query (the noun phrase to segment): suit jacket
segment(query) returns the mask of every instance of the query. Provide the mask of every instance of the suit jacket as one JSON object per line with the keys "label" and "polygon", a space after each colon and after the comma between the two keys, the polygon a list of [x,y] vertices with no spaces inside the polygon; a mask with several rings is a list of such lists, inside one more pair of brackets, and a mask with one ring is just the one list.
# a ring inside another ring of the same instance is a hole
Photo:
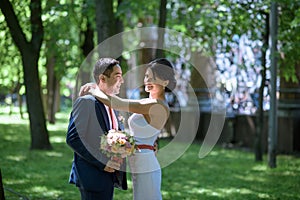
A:
{"label": "suit jacket", "polygon": [[74,158],[70,174],[69,182],[74,184],[79,187],[92,191],[100,191],[106,188],[111,184],[118,188],[126,190],[127,188],[126,173],[125,174],[126,165],[125,167],[126,161],[121,167],[121,171],[118,171],[111,173],[104,171],[106,164],[110,158],[100,152],[100,136],[110,130],[110,127],[107,112],[103,104],[90,95],[87,95],[79,98],[75,102],[70,117],[66,140],[67,144],[74,150]]}

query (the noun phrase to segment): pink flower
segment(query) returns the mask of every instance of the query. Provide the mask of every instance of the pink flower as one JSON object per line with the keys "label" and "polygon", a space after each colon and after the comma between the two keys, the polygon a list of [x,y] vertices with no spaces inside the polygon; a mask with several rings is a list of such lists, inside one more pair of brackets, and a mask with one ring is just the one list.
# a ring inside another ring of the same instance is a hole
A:
{"label": "pink flower", "polygon": [[124,131],[110,130],[107,135],[102,135],[101,138],[100,148],[101,152],[105,154],[109,157],[113,156],[114,157],[124,158],[131,155],[135,152],[135,142],[132,136],[125,132]]}

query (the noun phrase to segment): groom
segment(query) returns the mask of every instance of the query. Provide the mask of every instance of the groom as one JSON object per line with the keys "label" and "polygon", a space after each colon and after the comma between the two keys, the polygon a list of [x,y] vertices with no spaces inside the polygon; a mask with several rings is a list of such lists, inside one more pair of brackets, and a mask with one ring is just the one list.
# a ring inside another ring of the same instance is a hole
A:
{"label": "groom", "polygon": [[[120,124],[118,122],[115,112],[109,112],[109,107],[108,107],[90,95],[86,95],[78,98],[74,103],[70,118],[66,140],[67,144],[71,147],[74,152],[74,159],[72,165],[69,182],[76,185],[80,191],[82,200],[112,200],[113,198],[114,187],[126,190],[127,186],[125,168],[126,168],[125,163],[121,165],[105,155],[101,153],[99,149],[100,145],[100,136],[111,129],[119,129]],[[93,75],[98,87],[104,92],[109,95],[114,95],[119,93],[120,87],[124,81],[122,77],[122,71],[117,60],[110,58],[101,58],[96,63],[93,71]]]}

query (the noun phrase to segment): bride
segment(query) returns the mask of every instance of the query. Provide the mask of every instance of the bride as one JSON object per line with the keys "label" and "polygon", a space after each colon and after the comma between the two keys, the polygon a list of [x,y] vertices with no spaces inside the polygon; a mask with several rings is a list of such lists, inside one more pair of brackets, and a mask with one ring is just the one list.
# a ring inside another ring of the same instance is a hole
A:
{"label": "bride", "polygon": [[165,98],[165,91],[174,89],[176,85],[175,74],[171,62],[164,58],[159,58],[149,63],[144,78],[145,91],[150,94],[148,98],[138,100],[124,99],[114,96],[109,96],[104,93],[97,87],[88,83],[81,88],[81,94],[88,92],[94,96],[100,101],[116,110],[132,112],[133,114],[129,117],[128,122],[130,133],[133,135],[137,145],[137,149],[136,153],[128,158],[133,185],[133,195],[135,200],[149,199],[150,200],[158,200],[162,199],[161,191],[161,169],[158,161],[155,155],[154,148],[154,144],[159,134],[163,128],[169,116],[169,108]]}

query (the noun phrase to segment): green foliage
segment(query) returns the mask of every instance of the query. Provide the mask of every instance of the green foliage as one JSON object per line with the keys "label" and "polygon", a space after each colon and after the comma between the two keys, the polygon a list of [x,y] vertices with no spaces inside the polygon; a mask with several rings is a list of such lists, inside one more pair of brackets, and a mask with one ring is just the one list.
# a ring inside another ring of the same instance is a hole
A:
{"label": "green foliage", "polygon": [[10,35],[9,30],[6,24],[4,16],[3,16],[1,12],[0,17],[0,51],[0,93],[4,94],[8,94],[9,93],[16,87],[16,84],[19,80],[22,84],[23,82],[22,78],[23,80],[22,63],[20,53],[16,46],[15,45]]}
{"label": "green foliage", "polygon": [[[183,156],[167,167],[162,169],[162,189],[163,199],[168,200],[179,200],[184,199],[188,200],[201,199],[211,200],[222,199],[249,200],[261,199],[272,200],[279,199],[292,200],[299,199],[300,175],[300,159],[287,155],[280,155],[277,157],[278,161],[278,167],[274,169],[267,168],[267,163],[256,163],[251,152],[240,150],[236,150],[224,149],[220,147],[215,147],[211,153],[203,159],[198,158],[200,144],[194,142],[183,155]],[[0,168],[1,168],[6,198],[11,200],[20,199],[13,191],[26,197],[32,200],[48,200],[61,199],[74,200],[79,199],[79,191],[72,185],[68,184],[68,178],[73,156],[71,149],[65,143],[65,137],[68,119],[68,112],[58,114],[58,121],[56,125],[48,125],[50,134],[50,140],[55,150],[49,151],[29,151],[30,141],[28,124],[28,120],[21,120],[16,113],[10,117],[5,114],[0,114],[0,141],[0,155],[1,159]],[[129,174],[128,178],[129,190],[125,191],[115,190],[115,200],[132,200],[132,188]],[[161,148],[170,141],[162,139],[159,142]],[[0,113],[5,113],[6,109],[2,108]]]}
{"label": "green foliage", "polygon": [[80,38],[81,25],[84,11],[81,11],[81,7],[83,3],[81,0],[75,1],[47,1],[44,11],[43,18],[45,29],[45,39],[44,52],[43,56],[47,57],[55,56],[55,71],[58,78],[60,79],[67,73],[66,69],[71,68],[79,68],[81,62],[83,58],[82,53],[80,47],[81,43]]}
{"label": "green foliage", "polygon": [[[185,44],[181,43],[175,38],[172,42],[176,43],[177,48],[187,49],[193,51],[205,51],[214,56],[217,48],[227,52],[230,51],[228,44],[232,42],[234,34],[240,35],[246,33],[251,40],[262,40],[262,35],[266,32],[265,21],[270,11],[270,0],[256,0],[250,1],[228,0],[170,0],[167,4],[167,21],[166,28],[173,29],[193,38],[197,44]],[[55,58],[55,71],[57,76],[61,81],[61,92],[68,93],[68,89],[65,85],[74,84],[75,76],[84,58],[82,54],[81,47],[83,40],[83,32],[87,27],[87,22],[90,21],[92,27],[96,28],[95,15],[95,4],[93,0],[60,0],[58,1],[42,1],[43,12],[42,19],[45,30],[44,41],[40,54],[39,69],[41,79],[42,87],[45,88],[47,76],[45,67],[49,61],[47,59],[51,56]],[[298,81],[299,77],[296,76],[295,67],[299,62],[300,52],[298,51],[300,43],[300,8],[299,1],[289,0],[278,0],[279,8],[279,28],[278,33],[279,45],[281,53],[279,58],[281,74],[287,80]],[[16,80],[23,81],[22,63],[20,53],[13,42],[3,16],[0,12],[0,62],[1,66],[0,71],[0,92],[8,93],[14,87]],[[114,6],[115,14],[118,19],[122,21],[125,30],[141,26],[141,21],[145,27],[158,23],[159,1],[131,0],[115,1]],[[29,0],[21,1],[11,0],[20,24],[28,41],[31,40]]]}
{"label": "green foliage", "polygon": [[[43,1],[43,13],[42,18],[45,31],[44,42],[40,52],[39,71],[42,87],[45,87],[47,78],[46,69],[45,67],[48,61],[47,58],[51,56],[55,57],[55,70],[57,78],[61,79],[63,77],[69,72],[73,73],[70,80],[74,80],[75,73],[68,68],[79,68],[83,58],[80,48],[80,29],[82,18],[81,12],[82,0],[70,1],[68,0],[62,1]],[[0,46],[4,48],[0,48],[0,62],[1,66],[0,71],[1,84],[0,91],[4,93],[9,93],[15,86],[16,81],[19,80],[22,85],[23,81],[22,61],[19,51],[13,42],[8,28],[5,22],[4,16],[0,12]],[[12,2],[12,3],[22,29],[25,34],[28,41],[31,39],[29,21],[30,14],[29,5],[30,1],[24,1],[16,3]]]}
{"label": "green foliage", "polygon": [[268,5],[269,1],[253,1],[249,2],[245,1],[243,2],[231,0],[222,0],[218,1],[173,1],[169,14],[168,19],[173,19],[167,21],[169,27],[179,31],[186,30],[185,34],[189,35],[200,42],[203,47],[213,55],[215,54],[215,46],[218,45],[218,48],[224,48],[226,51],[227,45],[223,46],[222,41],[231,41],[234,34],[238,35],[247,34],[254,40],[256,39],[260,39],[261,35],[264,31],[265,26],[264,19],[266,19],[266,14],[268,14]]}
{"label": "green foliage", "polygon": [[153,20],[153,24],[157,24],[158,19],[159,1],[138,0],[123,0],[119,6],[118,5],[117,12],[114,14],[120,19],[121,19],[125,27],[130,29],[135,27],[140,26],[139,23],[143,23],[143,26],[148,26],[153,25],[148,23],[146,19],[151,16],[152,20]]}
{"label": "green foliage", "polygon": [[300,48],[300,3],[296,1],[297,2],[291,1],[284,1],[279,4],[280,8],[279,27],[278,32],[278,36],[280,48],[281,56],[278,56],[280,65],[281,75],[287,80],[285,81],[299,82],[300,77],[295,75],[297,74],[295,69],[296,65],[300,65],[299,59],[300,55],[300,51],[295,50]]}
{"label": "green foliage", "polygon": [[[246,34],[253,41],[258,40],[262,41],[263,34],[266,34],[266,28],[267,18],[270,14],[270,7],[271,1],[256,0],[252,1],[225,0],[209,1],[193,0],[195,1],[185,0],[182,1],[174,0],[169,3],[167,27],[182,32],[194,38],[199,44],[202,47],[212,55],[214,55],[216,50],[216,46],[223,51],[228,52],[229,50],[227,45],[230,43],[234,34],[239,35]],[[281,74],[286,80],[290,80],[297,83],[299,79],[296,75],[295,66],[299,64],[299,52],[294,49],[299,49],[300,39],[300,5],[299,1],[287,0],[278,1],[279,9],[279,23],[278,37],[280,46],[279,50],[285,57],[279,57]],[[225,40],[229,43],[223,43]]]}

